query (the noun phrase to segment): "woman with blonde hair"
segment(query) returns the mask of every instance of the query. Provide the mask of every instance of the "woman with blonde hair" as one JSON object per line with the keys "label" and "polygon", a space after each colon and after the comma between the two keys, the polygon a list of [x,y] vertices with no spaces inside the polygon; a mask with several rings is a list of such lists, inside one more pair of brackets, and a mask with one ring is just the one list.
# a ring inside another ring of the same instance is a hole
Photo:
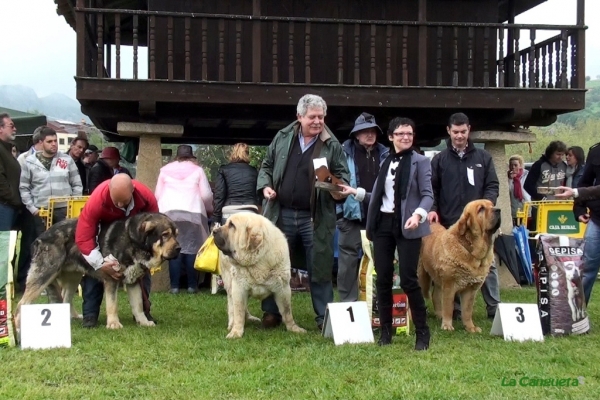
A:
{"label": "woman with blonde hair", "polygon": [[169,268],[172,294],[179,293],[181,272],[184,268],[187,275],[188,293],[198,293],[198,274],[194,267],[194,263],[197,252],[208,236],[208,216],[212,211],[213,194],[204,171],[198,164],[191,147],[187,145],[180,145],[177,149],[175,160],[161,168],[155,192],[160,212],[164,213],[174,221],[178,229],[178,238],[181,248],[179,257],[169,261]]}
{"label": "woman with blonde hair", "polygon": [[228,216],[234,213],[241,212],[258,212],[258,201],[256,191],[258,171],[250,165],[250,161],[249,146],[245,143],[238,143],[234,145],[229,157],[229,163],[220,167],[216,177],[214,199],[215,204],[213,216],[215,223],[220,224],[224,223]]}
{"label": "woman with blonde hair", "polygon": [[517,212],[519,209],[523,209],[523,203],[531,201],[531,196],[524,190],[524,184],[528,174],[528,171],[524,169],[524,160],[522,156],[518,155],[514,155],[510,157],[509,162],[508,179],[511,204],[511,217],[512,215],[514,225],[516,225]]}

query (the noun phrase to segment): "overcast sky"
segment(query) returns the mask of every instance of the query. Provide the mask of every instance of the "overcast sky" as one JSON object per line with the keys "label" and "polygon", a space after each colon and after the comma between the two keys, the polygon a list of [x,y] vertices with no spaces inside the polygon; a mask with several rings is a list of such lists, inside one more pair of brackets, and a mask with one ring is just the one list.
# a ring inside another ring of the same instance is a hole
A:
{"label": "overcast sky", "polygon": [[[56,14],[56,6],[53,0],[2,0],[2,23],[0,23],[0,41],[2,48],[0,59],[0,84],[20,84],[32,87],[40,97],[55,92],[75,98],[75,83],[74,78],[76,63],[76,34],[64,19]],[[516,23],[555,24],[576,24],[576,0],[548,0],[547,2],[518,17]],[[586,0],[586,22],[589,27],[586,34],[586,75],[591,75],[594,79],[600,72],[600,0]],[[122,50],[122,59],[127,58],[127,52]],[[140,52],[140,59],[145,56],[145,52]]]}

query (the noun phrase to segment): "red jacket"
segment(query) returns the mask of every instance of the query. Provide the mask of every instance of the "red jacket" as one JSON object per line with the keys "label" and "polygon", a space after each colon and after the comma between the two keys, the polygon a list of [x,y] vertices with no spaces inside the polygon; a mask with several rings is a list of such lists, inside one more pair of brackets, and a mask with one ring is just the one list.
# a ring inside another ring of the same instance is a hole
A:
{"label": "red jacket", "polygon": [[[114,205],[110,196],[109,189],[110,179],[97,186],[88,200],[81,213],[78,220],[75,236],[76,244],[83,255],[89,255],[97,246],[96,236],[98,235],[100,223],[110,223],[120,219],[126,218],[125,212]],[[152,191],[140,182],[132,179],[134,186],[133,196],[134,206],[129,215],[130,217],[142,212],[159,212],[157,201]]]}

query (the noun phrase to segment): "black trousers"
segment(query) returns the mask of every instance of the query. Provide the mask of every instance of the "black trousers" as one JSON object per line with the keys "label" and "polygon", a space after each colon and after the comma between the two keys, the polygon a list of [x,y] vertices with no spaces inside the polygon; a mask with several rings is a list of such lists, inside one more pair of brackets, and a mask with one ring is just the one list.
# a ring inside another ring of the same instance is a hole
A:
{"label": "black trousers", "polygon": [[393,263],[396,248],[398,250],[399,264],[400,286],[407,295],[414,320],[417,309],[420,315],[424,311],[425,303],[417,277],[417,269],[422,239],[408,239],[404,237],[398,220],[393,214],[382,213],[380,224],[373,240],[374,250],[374,261],[377,278],[376,283],[378,306],[381,325],[392,323],[392,292],[394,268]]}

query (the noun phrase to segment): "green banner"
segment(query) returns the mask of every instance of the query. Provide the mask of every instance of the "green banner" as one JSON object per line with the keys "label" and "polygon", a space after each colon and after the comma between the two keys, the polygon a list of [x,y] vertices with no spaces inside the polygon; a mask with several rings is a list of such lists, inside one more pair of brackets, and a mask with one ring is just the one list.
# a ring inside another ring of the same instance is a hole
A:
{"label": "green banner", "polygon": [[546,232],[550,234],[575,234],[580,232],[580,224],[576,220],[573,213],[569,211],[559,210],[555,210],[553,211],[548,211],[547,218],[547,227]]}

